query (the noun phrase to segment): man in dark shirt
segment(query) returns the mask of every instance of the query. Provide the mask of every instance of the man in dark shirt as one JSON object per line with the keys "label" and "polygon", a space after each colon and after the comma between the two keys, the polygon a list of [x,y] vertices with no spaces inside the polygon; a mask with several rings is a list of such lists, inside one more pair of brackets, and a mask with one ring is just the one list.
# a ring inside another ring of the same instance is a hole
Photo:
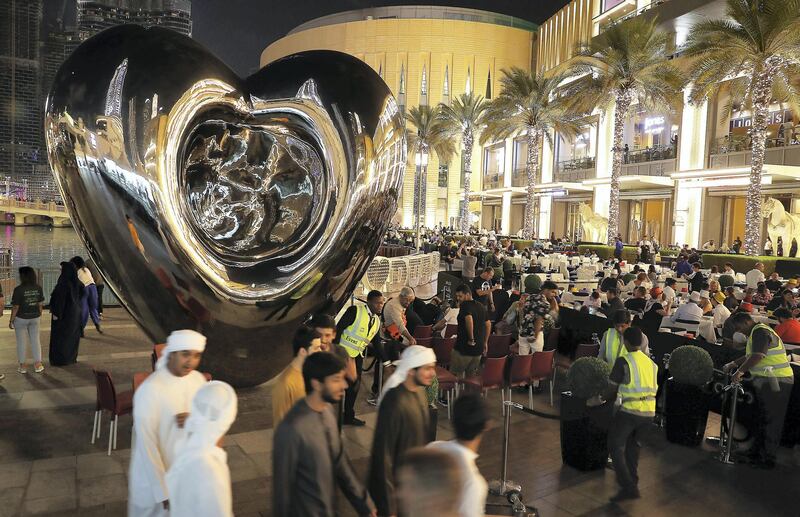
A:
{"label": "man in dark shirt", "polygon": [[499,288],[499,286],[495,286],[494,279],[494,270],[490,267],[486,267],[481,271],[480,275],[474,278],[471,285],[475,301],[482,304],[490,313],[494,311],[494,302],[492,296],[493,291]]}
{"label": "man in dark shirt", "polygon": [[692,271],[691,265],[686,261],[686,256],[682,255],[678,257],[676,267],[676,275],[680,277],[684,275],[689,275]]}
{"label": "man in dark shirt", "polygon": [[630,311],[643,313],[645,309],[646,305],[646,301],[645,297],[646,293],[646,288],[643,286],[639,286],[634,289],[633,293],[633,297],[625,301],[624,307]]}
{"label": "man in dark shirt", "polygon": [[618,277],[616,271],[612,271],[610,276],[603,278],[600,285],[600,290],[607,293],[610,289],[614,289],[618,288],[619,284]]}
{"label": "man in dark shirt", "polygon": [[451,356],[450,371],[457,376],[466,373],[467,377],[477,375],[480,365],[480,360],[488,342],[488,337],[491,331],[491,323],[488,319],[486,311],[482,305],[472,299],[472,293],[467,286],[461,285],[456,290],[456,299],[459,305],[457,340]]}
{"label": "man in dark shirt", "polygon": [[608,302],[602,304],[601,308],[601,312],[606,315],[607,318],[612,319],[614,313],[620,310],[626,310],[624,304],[619,298],[617,289],[609,289],[606,293]]}
{"label": "man in dark shirt", "polygon": [[331,405],[341,400],[347,385],[344,375],[345,364],[338,357],[326,352],[319,352],[308,357],[303,364],[303,377],[308,395],[291,409],[275,430],[273,452],[273,515],[336,516],[335,500],[337,484],[359,516],[376,515],[366,491],[352,469],[337,428],[335,415]]}
{"label": "man in dark shirt", "polygon": [[694,262],[692,265],[692,273],[686,277],[689,281],[690,291],[694,292],[695,291],[699,292],[704,289],[704,285],[706,282],[706,278],[700,270],[702,266],[699,262]]}
{"label": "man in dark shirt", "polygon": [[772,273],[769,278],[765,283],[766,287],[772,292],[774,293],[780,289],[783,285],[779,279],[778,273]]}

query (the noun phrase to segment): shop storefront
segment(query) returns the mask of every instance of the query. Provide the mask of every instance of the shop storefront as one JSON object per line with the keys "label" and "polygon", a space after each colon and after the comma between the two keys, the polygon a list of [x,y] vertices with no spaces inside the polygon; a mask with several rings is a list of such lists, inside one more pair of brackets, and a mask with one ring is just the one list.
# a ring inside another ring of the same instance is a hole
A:
{"label": "shop storefront", "polygon": [[680,113],[660,113],[638,112],[626,122],[624,134],[625,148],[624,160],[625,164],[676,159],[679,134]]}

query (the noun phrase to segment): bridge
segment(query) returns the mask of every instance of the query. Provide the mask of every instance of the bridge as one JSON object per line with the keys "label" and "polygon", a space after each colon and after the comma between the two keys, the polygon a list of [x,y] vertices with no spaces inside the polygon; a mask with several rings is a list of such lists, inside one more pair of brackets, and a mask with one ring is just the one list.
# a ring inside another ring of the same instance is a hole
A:
{"label": "bridge", "polygon": [[51,225],[54,227],[69,227],[71,224],[69,216],[65,207],[52,201],[48,202],[40,201],[21,201],[8,197],[4,197],[0,196],[0,211],[3,215],[1,220],[8,220],[8,214],[14,214],[14,226],[45,225]]}

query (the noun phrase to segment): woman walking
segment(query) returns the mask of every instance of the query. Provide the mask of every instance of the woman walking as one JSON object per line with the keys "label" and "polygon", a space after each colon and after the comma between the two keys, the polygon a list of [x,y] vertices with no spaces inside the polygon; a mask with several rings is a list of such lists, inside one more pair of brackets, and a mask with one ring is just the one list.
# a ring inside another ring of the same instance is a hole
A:
{"label": "woman walking", "polygon": [[83,258],[79,256],[75,256],[71,260],[77,271],[77,277],[84,287],[83,296],[81,300],[81,337],[83,337],[84,329],[90,316],[98,332],[103,333],[100,326],[100,320],[98,312],[98,291],[93,277]]}
{"label": "woman walking", "polygon": [[81,332],[81,300],[83,296],[84,287],[78,279],[75,265],[71,262],[62,262],[60,275],[56,285],[51,295],[50,308],[52,315],[52,324],[49,357],[51,366],[63,366],[76,363]]}
{"label": "woman walking", "polygon": [[20,283],[14,290],[12,296],[12,310],[8,327],[15,330],[18,359],[19,365],[18,370],[19,374],[27,374],[26,348],[30,347],[35,373],[41,373],[44,369],[42,362],[41,346],[39,337],[40,319],[42,313],[44,298],[42,289],[38,284],[35,271],[30,267],[24,266],[19,268],[19,275]]}

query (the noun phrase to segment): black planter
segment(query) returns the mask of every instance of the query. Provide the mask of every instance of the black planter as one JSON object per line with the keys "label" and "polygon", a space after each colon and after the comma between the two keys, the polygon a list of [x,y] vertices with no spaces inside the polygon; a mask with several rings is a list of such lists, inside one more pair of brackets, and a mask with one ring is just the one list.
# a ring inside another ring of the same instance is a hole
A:
{"label": "black planter", "polygon": [[601,469],[605,467],[608,456],[607,439],[608,431],[613,414],[613,402],[607,402],[599,406],[591,407],[586,407],[586,400],[575,397],[569,392],[563,392],[561,396],[561,418],[560,429],[562,460],[565,464],[584,471]]}
{"label": "black planter", "polygon": [[668,441],[677,444],[696,447],[702,443],[707,423],[708,414],[713,394],[699,387],[679,383],[670,378],[667,382],[666,391],[665,415],[666,423],[666,436]]}

